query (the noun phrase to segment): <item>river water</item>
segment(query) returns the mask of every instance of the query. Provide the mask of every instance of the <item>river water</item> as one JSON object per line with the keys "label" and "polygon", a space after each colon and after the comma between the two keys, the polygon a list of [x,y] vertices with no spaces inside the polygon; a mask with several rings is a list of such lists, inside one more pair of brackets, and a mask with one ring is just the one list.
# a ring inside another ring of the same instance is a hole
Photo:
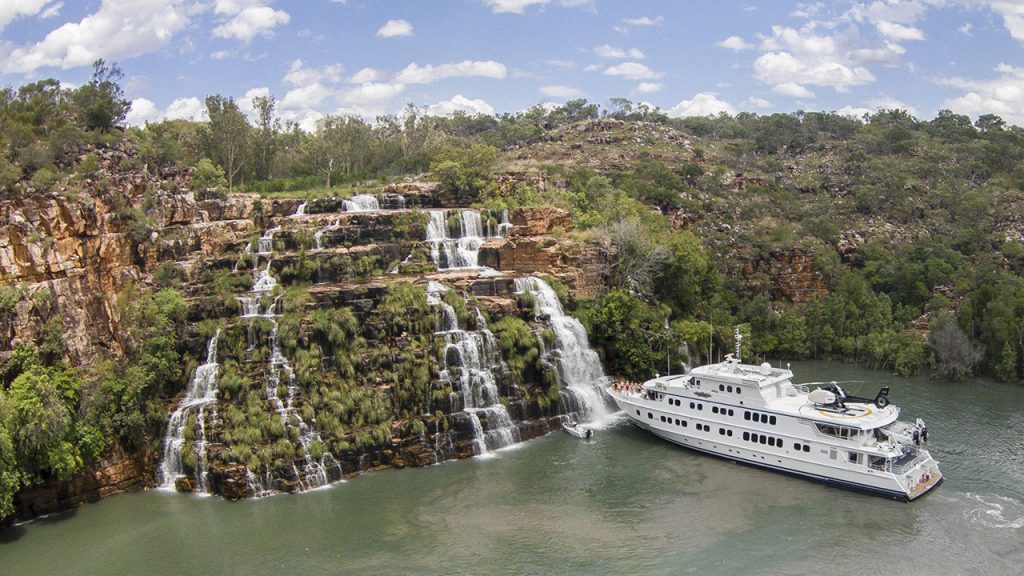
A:
{"label": "river water", "polygon": [[501,574],[787,574],[871,575],[1020,574],[1024,559],[1024,388],[979,380],[955,384],[919,379],[900,379],[846,365],[802,362],[793,366],[800,382],[819,380],[866,381],[844,385],[852,393],[872,397],[880,385],[892,386],[891,399],[903,408],[903,419],[923,417],[929,426],[931,452],[940,460],[947,482],[911,505],[857,494],[696,454],[656,439],[620,420],[601,430],[587,443],[558,432],[484,457],[425,468],[374,472],[319,491],[240,502],[154,491],[124,495],[0,532],[0,575],[122,574],[170,575]]}

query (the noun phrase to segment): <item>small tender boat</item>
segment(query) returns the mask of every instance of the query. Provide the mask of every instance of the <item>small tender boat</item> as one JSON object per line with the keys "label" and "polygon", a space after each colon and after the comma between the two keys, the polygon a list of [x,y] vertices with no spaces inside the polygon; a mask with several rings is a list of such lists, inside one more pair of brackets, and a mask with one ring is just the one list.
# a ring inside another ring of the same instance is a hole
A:
{"label": "small tender boat", "polygon": [[580,439],[590,439],[593,435],[593,431],[592,429],[574,422],[570,423],[563,423],[562,426],[566,432]]}

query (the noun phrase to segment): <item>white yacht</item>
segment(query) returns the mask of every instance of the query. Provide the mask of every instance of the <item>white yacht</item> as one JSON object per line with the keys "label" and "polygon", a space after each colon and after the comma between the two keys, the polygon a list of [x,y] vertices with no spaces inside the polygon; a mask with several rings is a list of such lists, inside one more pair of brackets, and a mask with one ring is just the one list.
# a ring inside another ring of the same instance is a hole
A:
{"label": "white yacht", "polygon": [[920,445],[927,440],[927,428],[920,418],[913,423],[898,421],[899,409],[889,404],[887,386],[873,399],[850,397],[836,383],[822,384],[810,391],[810,385],[793,385],[791,370],[740,363],[738,344],[736,356],[729,354],[724,362],[695,368],[684,374],[659,377],[640,385],[613,385],[607,391],[634,424],[675,444],[728,459],[843,487],[906,501],[915,500],[939,484],[943,478],[936,460]]}

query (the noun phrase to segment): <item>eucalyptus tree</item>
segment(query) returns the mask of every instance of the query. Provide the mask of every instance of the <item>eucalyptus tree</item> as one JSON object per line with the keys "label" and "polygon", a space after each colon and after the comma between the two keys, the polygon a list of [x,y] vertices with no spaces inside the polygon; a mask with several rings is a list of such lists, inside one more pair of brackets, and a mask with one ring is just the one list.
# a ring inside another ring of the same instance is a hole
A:
{"label": "eucalyptus tree", "polygon": [[217,95],[207,96],[205,102],[209,121],[207,126],[205,142],[208,156],[224,169],[230,191],[239,180],[243,169],[247,165],[251,151],[252,128],[233,98]]}

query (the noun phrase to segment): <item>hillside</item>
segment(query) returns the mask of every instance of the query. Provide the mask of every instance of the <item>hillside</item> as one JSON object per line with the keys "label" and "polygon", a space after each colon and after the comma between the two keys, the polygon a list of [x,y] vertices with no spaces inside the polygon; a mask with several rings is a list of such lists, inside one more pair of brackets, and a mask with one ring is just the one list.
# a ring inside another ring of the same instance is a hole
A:
{"label": "hillside", "polygon": [[919,121],[899,111],[881,111],[866,122],[825,114],[669,119],[652,111],[614,116],[580,102],[510,117],[414,117],[403,126],[374,126],[344,118],[345,137],[240,127],[253,154],[232,166],[211,125],[177,121],[126,132],[76,128],[75,111],[43,116],[21,114],[43,105],[31,89],[5,105],[4,123],[27,131],[5,147],[0,325],[5,334],[0,412],[0,513],[28,517],[143,484],[240,498],[310,489],[374,468],[418,466],[479,454],[546,433],[567,416],[585,419],[605,409],[598,388],[604,376],[637,380],[731,349],[734,326],[745,334],[748,354],[767,359],[838,358],[909,375],[926,369],[946,378],[984,372],[1012,382],[1020,379],[1024,307],[1021,180],[1022,134],[989,118],[975,126],[961,116]]}

